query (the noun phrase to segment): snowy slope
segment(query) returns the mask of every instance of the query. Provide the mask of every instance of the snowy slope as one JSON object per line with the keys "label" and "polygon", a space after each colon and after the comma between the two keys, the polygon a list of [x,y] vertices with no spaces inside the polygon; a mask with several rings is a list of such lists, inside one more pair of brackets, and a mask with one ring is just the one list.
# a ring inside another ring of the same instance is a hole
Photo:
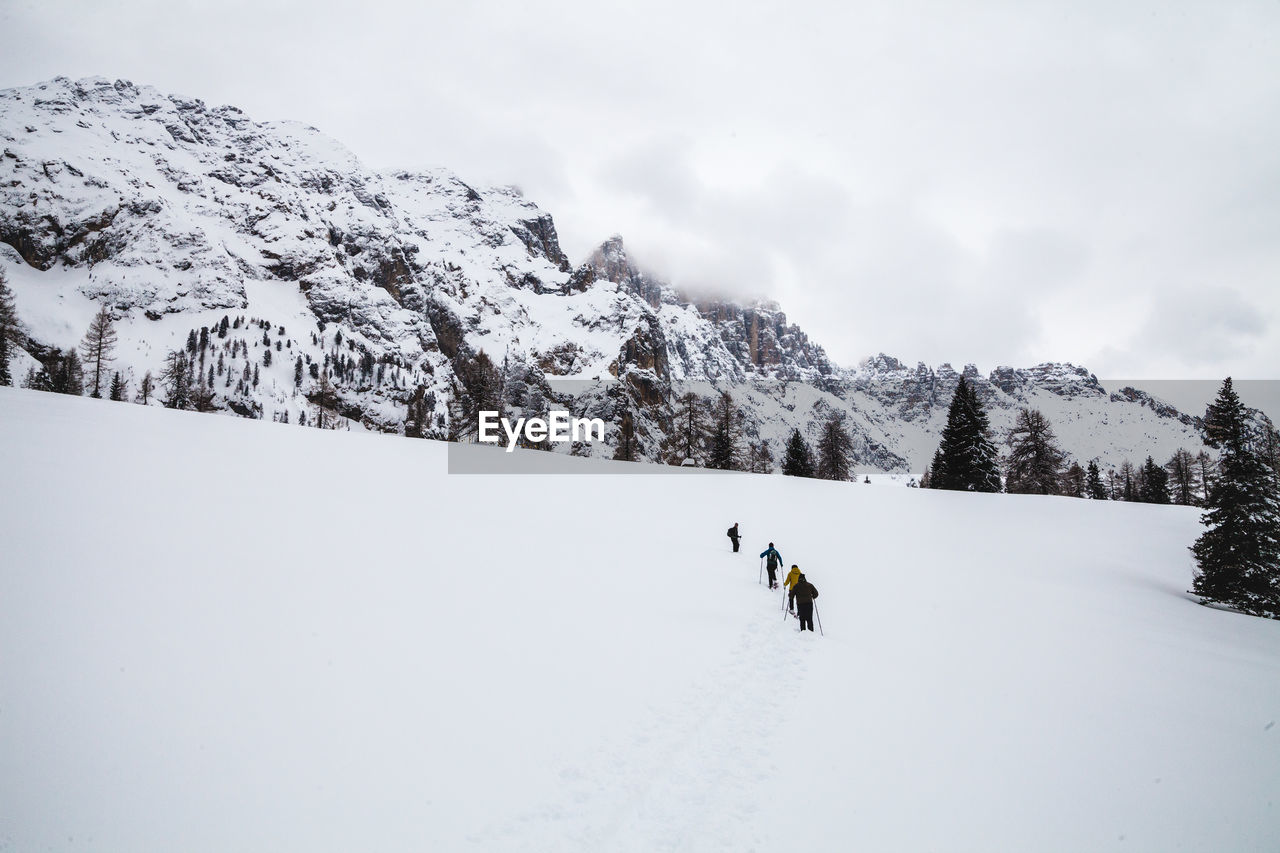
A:
{"label": "snowy slope", "polygon": [[[628,476],[636,467],[580,460],[595,476],[448,476],[444,444],[241,421],[0,387],[0,759],[0,848],[16,850],[240,851],[479,850],[1009,850],[1242,851],[1280,848],[1280,624],[1202,608],[1187,599],[1194,510],[1049,498],[973,495],[673,470],[666,476]],[[799,634],[781,619],[781,599],[757,584],[758,553],[770,539],[817,584],[825,637]],[[723,530],[737,520],[745,534],[744,554],[730,554]]]}

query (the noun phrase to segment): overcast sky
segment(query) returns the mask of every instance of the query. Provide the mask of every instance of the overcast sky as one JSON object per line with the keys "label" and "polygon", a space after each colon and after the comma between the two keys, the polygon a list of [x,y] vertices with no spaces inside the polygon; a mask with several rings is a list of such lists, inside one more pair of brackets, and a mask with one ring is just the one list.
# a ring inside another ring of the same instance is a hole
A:
{"label": "overcast sky", "polygon": [[1280,337],[1280,2],[854,2],[804,3],[318,2],[0,0],[0,88],[61,76],[124,78],[215,103],[234,103],[257,120],[296,119],[334,135],[373,167],[448,166],[470,182],[516,184],[556,219],[563,246],[575,264],[612,233],[622,233],[636,261],[678,285],[774,299],[842,365],[882,351],[909,361],[1023,365],[1069,360],[1111,377],[1276,378]]}

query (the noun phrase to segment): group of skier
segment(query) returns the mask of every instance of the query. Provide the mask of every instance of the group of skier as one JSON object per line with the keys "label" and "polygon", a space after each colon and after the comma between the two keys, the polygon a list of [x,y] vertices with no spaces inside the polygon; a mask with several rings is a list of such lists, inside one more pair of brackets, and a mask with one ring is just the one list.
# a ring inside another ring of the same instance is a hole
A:
{"label": "group of skier", "polygon": [[[808,581],[797,565],[793,564],[782,584],[787,590],[787,602],[788,612],[795,614],[799,620],[801,631],[808,630],[813,632],[814,600],[819,596],[816,587]],[[772,541],[767,549],[759,555],[767,569],[770,589],[778,589],[777,573],[784,560]],[[739,534],[737,522],[728,531],[728,536],[731,540],[734,554],[739,551]]]}

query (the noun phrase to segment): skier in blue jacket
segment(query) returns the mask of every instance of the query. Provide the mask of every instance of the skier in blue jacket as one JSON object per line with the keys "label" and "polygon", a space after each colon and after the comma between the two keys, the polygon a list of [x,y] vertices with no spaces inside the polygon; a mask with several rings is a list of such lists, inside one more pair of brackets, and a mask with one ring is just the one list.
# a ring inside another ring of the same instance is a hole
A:
{"label": "skier in blue jacket", "polygon": [[770,542],[768,548],[760,554],[761,558],[767,558],[766,563],[769,579],[769,589],[777,588],[776,574],[777,570],[782,563],[782,558],[780,554],[774,546],[774,543]]}

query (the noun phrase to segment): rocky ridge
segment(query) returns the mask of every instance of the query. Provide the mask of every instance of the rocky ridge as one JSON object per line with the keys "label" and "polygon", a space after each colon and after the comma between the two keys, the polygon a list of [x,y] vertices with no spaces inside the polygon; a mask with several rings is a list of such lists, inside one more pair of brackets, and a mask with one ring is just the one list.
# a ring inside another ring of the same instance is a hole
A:
{"label": "rocky ridge", "polygon": [[[707,396],[728,389],[745,408],[744,436],[769,440],[777,456],[792,427],[813,435],[820,417],[843,412],[865,469],[918,471],[929,459],[959,375],[973,379],[998,429],[1024,404],[1044,407],[1075,456],[1109,460],[1200,446],[1194,419],[1131,388],[1110,395],[1083,367],[1051,364],[979,374],[976,368],[909,366],[883,354],[851,369],[840,368],[772,302],[741,303],[690,296],[639,267],[616,235],[575,268],[561,249],[552,217],[512,188],[473,186],[447,170],[375,172],[315,129],[288,122],[255,122],[233,107],[215,107],[123,81],[57,79],[37,86],[0,91],[0,255],[28,330],[28,365],[51,348],[74,346],[96,306],[108,305],[123,334],[116,365],[133,385],[196,332],[221,329],[199,367],[213,372],[214,408],[295,423],[322,405],[367,428],[441,438],[459,434],[465,400],[482,396],[487,362],[506,379],[506,405],[525,412],[556,402],[615,423],[632,413],[643,458],[661,458],[675,398],[689,388]],[[573,452],[606,454],[612,447],[577,446]],[[320,400],[322,373],[334,397]]]}

